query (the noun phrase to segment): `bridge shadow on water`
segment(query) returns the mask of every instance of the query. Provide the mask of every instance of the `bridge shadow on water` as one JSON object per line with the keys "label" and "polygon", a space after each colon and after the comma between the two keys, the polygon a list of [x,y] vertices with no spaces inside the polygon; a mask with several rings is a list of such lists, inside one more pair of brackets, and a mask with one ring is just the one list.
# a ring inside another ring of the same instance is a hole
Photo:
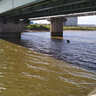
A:
{"label": "bridge shadow on water", "polygon": [[[28,32],[26,33],[22,33],[21,39],[13,39],[5,38],[7,39],[3,38],[3,39],[8,41],[22,46],[30,49],[41,53],[48,54],[48,55],[60,60],[62,60],[68,62],[73,65],[76,66],[80,66],[78,67],[86,69],[90,71],[96,72],[96,58],[95,60],[96,54],[95,54],[96,52],[96,44],[94,42],[89,42],[86,40],[90,38],[86,38],[80,37],[83,33],[81,32],[82,34],[76,37],[77,36],[73,36],[69,31],[69,33],[65,32],[64,35],[65,35],[63,39],[50,38],[50,33],[48,32]],[[83,39],[84,39],[84,42],[80,40]],[[92,41],[94,39],[90,40]],[[78,39],[75,38],[80,38]]]}

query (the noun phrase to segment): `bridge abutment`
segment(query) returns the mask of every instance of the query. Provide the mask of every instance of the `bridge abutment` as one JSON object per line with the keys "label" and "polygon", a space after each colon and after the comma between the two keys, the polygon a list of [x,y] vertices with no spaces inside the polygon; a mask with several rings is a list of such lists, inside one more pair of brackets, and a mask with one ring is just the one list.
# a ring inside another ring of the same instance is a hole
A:
{"label": "bridge abutment", "polygon": [[51,30],[51,36],[54,37],[63,37],[63,25],[65,21],[66,23],[66,18],[62,17],[55,17],[50,19],[51,23],[51,27],[50,32]]}

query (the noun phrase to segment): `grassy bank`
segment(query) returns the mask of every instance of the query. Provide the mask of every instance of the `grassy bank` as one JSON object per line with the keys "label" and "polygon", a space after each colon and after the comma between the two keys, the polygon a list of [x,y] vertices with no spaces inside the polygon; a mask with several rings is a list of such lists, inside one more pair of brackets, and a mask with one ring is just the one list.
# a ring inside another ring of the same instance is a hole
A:
{"label": "grassy bank", "polygon": [[91,31],[95,31],[96,29],[96,27],[87,27],[83,26],[85,27],[75,26],[66,26],[65,25],[64,30],[84,30]]}
{"label": "grassy bank", "polygon": [[38,30],[36,31],[40,30],[49,31],[50,29],[50,25],[43,25],[37,24],[34,24],[26,26],[27,29],[32,30]]}
{"label": "grassy bank", "polygon": [[[41,31],[41,30],[45,31],[49,31],[50,29],[50,25],[44,25],[36,24],[32,24],[34,25],[29,25],[25,27],[30,30],[34,30]],[[87,27],[83,26],[85,27],[81,26],[83,27],[77,26],[64,26],[63,29],[66,30],[84,30],[95,31],[96,29],[96,27]]]}

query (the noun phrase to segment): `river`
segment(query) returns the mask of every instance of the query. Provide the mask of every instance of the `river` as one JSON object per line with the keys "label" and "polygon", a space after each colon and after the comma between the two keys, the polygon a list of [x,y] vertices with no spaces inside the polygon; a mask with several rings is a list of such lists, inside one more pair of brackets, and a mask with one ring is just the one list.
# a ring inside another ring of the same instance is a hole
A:
{"label": "river", "polygon": [[[61,41],[61,39],[57,40],[57,39],[50,38],[50,33],[48,32],[28,32],[22,33],[21,40],[16,41],[14,43],[5,40],[0,39],[0,96],[86,96],[96,88],[96,32],[94,31],[64,31],[64,37]],[[65,40],[70,40],[70,43],[69,43]]]}

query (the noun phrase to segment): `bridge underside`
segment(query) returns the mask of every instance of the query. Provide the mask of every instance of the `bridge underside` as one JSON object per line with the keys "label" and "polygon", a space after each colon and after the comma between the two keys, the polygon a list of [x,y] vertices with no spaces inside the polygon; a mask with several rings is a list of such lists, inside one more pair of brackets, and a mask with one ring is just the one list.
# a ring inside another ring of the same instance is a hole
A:
{"label": "bridge underside", "polygon": [[[26,5],[19,6],[10,10],[6,11],[2,13],[0,13],[0,17],[4,19],[4,21],[10,20],[10,19],[14,21],[18,21],[20,19],[34,18],[48,16],[61,15],[65,15],[77,13],[88,12],[96,11],[96,0],[33,0],[35,1],[33,4],[31,0],[31,3],[24,4]],[[63,36],[63,25],[62,25],[64,21],[62,20],[64,19],[56,18],[54,19],[53,17],[51,20],[51,31],[53,36]]]}
{"label": "bridge underside", "polygon": [[87,12],[96,11],[96,0],[38,0],[38,2],[32,3],[32,2],[23,6],[18,7],[8,11],[4,12],[1,14],[0,15],[5,17],[8,18],[31,18],[40,17],[47,16],[58,15],[78,13]]}

